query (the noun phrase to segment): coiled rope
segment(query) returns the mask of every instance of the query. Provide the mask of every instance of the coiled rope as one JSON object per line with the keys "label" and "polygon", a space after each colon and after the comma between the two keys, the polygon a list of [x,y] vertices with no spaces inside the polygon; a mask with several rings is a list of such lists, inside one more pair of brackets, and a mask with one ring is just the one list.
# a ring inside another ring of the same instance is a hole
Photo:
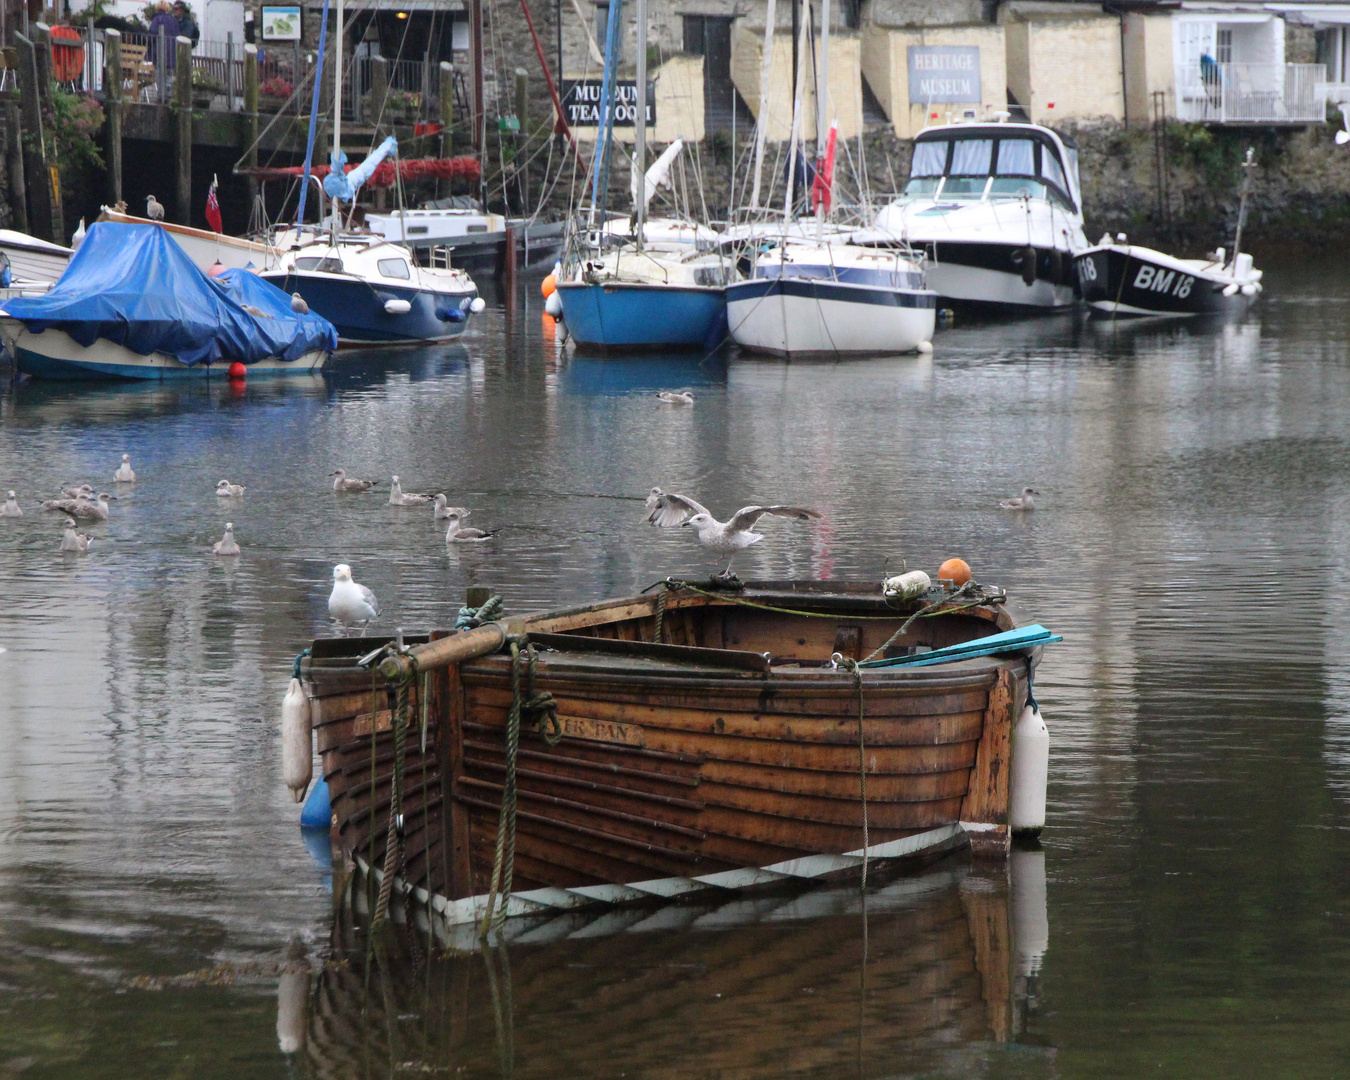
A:
{"label": "coiled rope", "polygon": [[461,608],[458,613],[455,626],[456,630],[472,629],[494,620],[501,612],[503,604],[501,595],[494,594],[478,608],[466,606]]}

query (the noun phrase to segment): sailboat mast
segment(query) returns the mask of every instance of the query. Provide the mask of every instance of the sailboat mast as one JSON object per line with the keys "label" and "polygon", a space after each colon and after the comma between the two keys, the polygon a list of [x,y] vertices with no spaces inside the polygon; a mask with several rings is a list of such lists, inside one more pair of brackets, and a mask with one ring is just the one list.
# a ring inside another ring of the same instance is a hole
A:
{"label": "sailboat mast", "polygon": [[[825,166],[827,140],[829,105],[828,76],[828,56],[830,32],[830,0],[821,0],[821,34],[816,91],[817,103],[817,180],[822,183],[821,171]],[[816,206],[817,238],[822,238],[825,213],[823,198]]]}
{"label": "sailboat mast", "polygon": [[336,0],[335,40],[334,47],[335,54],[334,63],[334,107],[333,154],[337,156],[341,151],[342,92],[343,86],[343,56],[345,40],[344,23],[344,0]]}
{"label": "sailboat mast", "polygon": [[635,230],[637,250],[642,251],[646,213],[646,176],[645,153],[646,133],[647,31],[647,0],[636,0],[637,43],[636,78],[634,168],[637,180],[637,204],[634,209]]}
{"label": "sailboat mast", "polygon": [[754,176],[750,206],[752,211],[759,209],[763,158],[767,134],[770,87],[776,19],[775,0],[767,0],[766,21],[761,71],[759,106],[755,133]]}
{"label": "sailboat mast", "polygon": [[794,55],[795,85],[794,92],[793,114],[789,150],[789,163],[784,208],[784,216],[785,226],[791,223],[795,203],[794,196],[794,188],[803,103],[805,65],[800,62],[800,54],[804,54],[806,49],[806,39],[810,24],[810,0],[802,0],[805,18],[801,20],[799,37],[795,47],[797,51]]}
{"label": "sailboat mast", "polygon": [[610,0],[607,24],[606,47],[601,96],[601,108],[595,164],[592,171],[592,223],[599,217],[599,226],[603,230],[608,199],[609,169],[611,155],[615,80],[621,22],[621,0]]}

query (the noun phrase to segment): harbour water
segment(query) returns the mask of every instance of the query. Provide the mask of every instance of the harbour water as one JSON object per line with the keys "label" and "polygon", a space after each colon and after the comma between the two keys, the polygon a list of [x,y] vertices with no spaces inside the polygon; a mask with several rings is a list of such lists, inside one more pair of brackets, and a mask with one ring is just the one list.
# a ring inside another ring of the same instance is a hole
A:
{"label": "harbour water", "polygon": [[[329,376],[197,386],[17,386],[0,394],[0,489],[16,488],[28,516],[0,522],[0,882],[0,1077],[327,1076],[1340,1076],[1350,1052],[1350,514],[1350,272],[1274,268],[1258,308],[1241,323],[1089,322],[1073,317],[959,327],[939,335],[932,356],[815,365],[735,358],[566,359],[542,333],[537,302],[511,316],[489,310],[455,346],[340,359]],[[280,773],[278,709],[293,655],[326,628],[332,565],[343,560],[381,599],[383,628],[449,625],[468,585],[493,585],[513,612],[631,592],[665,576],[711,572],[686,530],[655,531],[641,522],[641,499],[652,485],[694,496],[718,513],[765,500],[817,507],[822,523],[765,520],[766,539],[736,566],[743,577],[881,577],[884,567],[928,568],[956,553],[1066,640],[1048,651],[1036,686],[1053,738],[1044,864],[1048,947],[1012,1023],[1000,1029],[981,964],[980,905],[1007,902],[1002,882],[957,860],[860,902],[848,889],[762,905],[678,912],[638,933],[621,922],[498,955],[432,956],[402,936],[373,949],[332,902],[344,879],[303,842]],[[87,556],[59,554],[60,520],[34,504],[86,481],[120,496]],[[447,548],[429,510],[386,505],[391,473],[410,491],[444,492],[496,540]],[[283,1012],[309,1001],[304,1046],[278,1044],[279,983]],[[326,475],[338,467],[380,481],[385,493],[336,496]],[[1002,513],[996,503],[1029,484],[1043,493],[1033,514]],[[209,554],[228,520],[244,552],[233,561]],[[656,389],[692,389],[694,408],[660,405]],[[139,474],[135,487],[110,483],[123,451]],[[237,501],[214,496],[222,476],[248,488]]]}

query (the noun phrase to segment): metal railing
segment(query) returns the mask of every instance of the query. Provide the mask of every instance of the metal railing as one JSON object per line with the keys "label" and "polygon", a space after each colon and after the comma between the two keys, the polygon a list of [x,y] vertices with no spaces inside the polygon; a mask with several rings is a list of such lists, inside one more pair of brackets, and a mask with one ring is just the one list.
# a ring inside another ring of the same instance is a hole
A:
{"label": "metal railing", "polygon": [[1326,109],[1326,78],[1324,64],[1266,64],[1233,62],[1200,65],[1176,69],[1177,116],[1180,120],[1214,123],[1281,124],[1324,122]]}

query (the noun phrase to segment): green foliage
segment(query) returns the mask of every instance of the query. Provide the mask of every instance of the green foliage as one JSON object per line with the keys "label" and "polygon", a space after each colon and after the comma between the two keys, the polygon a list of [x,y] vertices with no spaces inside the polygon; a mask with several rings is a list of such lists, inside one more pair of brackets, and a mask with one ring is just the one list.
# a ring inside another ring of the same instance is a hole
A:
{"label": "green foliage", "polygon": [[95,98],[66,92],[58,89],[52,95],[52,144],[55,150],[56,161],[64,177],[88,166],[102,168],[103,160],[96,139],[104,124],[104,110]]}

